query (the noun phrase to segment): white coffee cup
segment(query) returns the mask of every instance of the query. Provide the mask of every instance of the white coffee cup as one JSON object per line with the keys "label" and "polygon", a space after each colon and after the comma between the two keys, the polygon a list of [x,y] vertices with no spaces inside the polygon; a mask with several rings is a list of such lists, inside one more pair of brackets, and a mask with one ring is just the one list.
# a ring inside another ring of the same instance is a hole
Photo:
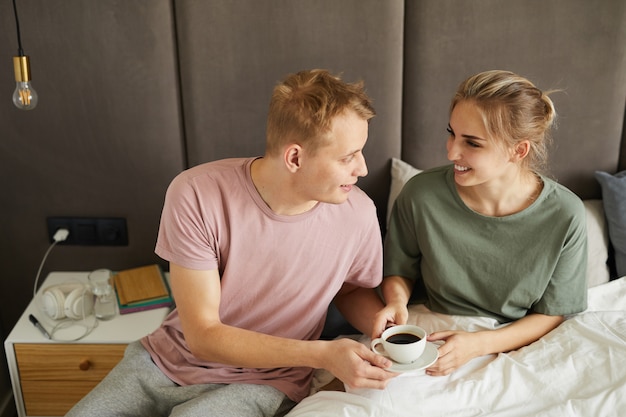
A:
{"label": "white coffee cup", "polygon": [[[405,364],[414,362],[422,355],[427,341],[427,334],[425,330],[418,326],[412,325],[399,325],[387,328],[379,338],[375,338],[371,343],[371,350],[377,354],[389,357],[396,362]],[[384,350],[379,350],[381,345]]]}

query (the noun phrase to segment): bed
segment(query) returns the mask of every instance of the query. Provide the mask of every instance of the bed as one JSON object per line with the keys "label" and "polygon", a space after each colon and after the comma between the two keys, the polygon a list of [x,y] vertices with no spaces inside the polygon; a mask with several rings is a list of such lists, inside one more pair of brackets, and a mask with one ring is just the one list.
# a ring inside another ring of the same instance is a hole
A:
{"label": "bed", "polygon": [[[390,382],[386,390],[352,389],[346,387],[324,370],[316,371],[310,395],[287,415],[294,417],[311,416],[321,417],[326,416],[452,416],[459,417],[482,416],[626,416],[626,277],[611,279],[610,254],[613,250],[611,243],[620,224],[612,221],[626,213],[626,207],[620,206],[626,185],[625,177],[618,183],[624,189],[608,191],[603,182],[603,199],[584,200],[587,216],[589,262],[587,271],[588,287],[588,308],[584,312],[570,316],[558,327],[539,340],[516,351],[476,358],[447,377],[426,376],[423,369],[408,370]],[[488,318],[451,316],[430,312],[422,304],[409,307],[409,323],[418,324],[429,332],[446,329],[474,330],[496,328],[498,323]],[[406,180],[420,171],[403,161],[394,159],[392,163],[392,181],[389,200],[390,206]],[[346,335],[340,337],[354,337],[368,346],[370,341],[366,336]]]}

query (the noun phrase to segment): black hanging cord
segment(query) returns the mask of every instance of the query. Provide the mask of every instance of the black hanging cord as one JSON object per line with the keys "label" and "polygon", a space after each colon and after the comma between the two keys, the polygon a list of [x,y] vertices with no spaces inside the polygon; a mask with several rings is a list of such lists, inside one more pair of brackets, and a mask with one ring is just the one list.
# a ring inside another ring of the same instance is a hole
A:
{"label": "black hanging cord", "polygon": [[13,0],[13,6],[16,24],[17,31],[18,49],[18,56],[24,56],[24,53],[22,47],[20,29],[18,16],[16,4],[16,0]]}

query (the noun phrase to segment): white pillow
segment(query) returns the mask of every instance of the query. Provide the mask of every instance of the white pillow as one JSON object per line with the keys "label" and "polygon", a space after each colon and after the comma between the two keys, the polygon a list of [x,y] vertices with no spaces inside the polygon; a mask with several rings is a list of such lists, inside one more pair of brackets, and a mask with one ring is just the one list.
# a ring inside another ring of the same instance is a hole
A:
{"label": "white pillow", "polygon": [[386,224],[388,226],[393,205],[398,195],[407,181],[414,176],[422,171],[403,161],[396,158],[392,158],[391,165],[391,183],[388,201]]}
{"label": "white pillow", "polygon": [[604,213],[602,200],[596,199],[583,200],[586,211],[586,217],[588,245],[587,283],[589,288],[608,282],[610,278],[610,272],[607,264],[608,254],[608,244],[609,240],[608,227]]}

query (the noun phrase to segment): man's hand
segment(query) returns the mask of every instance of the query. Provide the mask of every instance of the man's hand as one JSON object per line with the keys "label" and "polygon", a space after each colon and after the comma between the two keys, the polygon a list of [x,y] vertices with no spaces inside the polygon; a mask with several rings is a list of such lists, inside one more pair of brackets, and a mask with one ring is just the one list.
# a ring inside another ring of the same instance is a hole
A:
{"label": "man's hand", "polygon": [[375,354],[362,344],[351,339],[338,339],[328,342],[326,355],[327,361],[324,368],[351,388],[363,388],[384,389],[392,378],[398,375],[397,373],[385,370],[393,363],[388,359],[380,355]]}

